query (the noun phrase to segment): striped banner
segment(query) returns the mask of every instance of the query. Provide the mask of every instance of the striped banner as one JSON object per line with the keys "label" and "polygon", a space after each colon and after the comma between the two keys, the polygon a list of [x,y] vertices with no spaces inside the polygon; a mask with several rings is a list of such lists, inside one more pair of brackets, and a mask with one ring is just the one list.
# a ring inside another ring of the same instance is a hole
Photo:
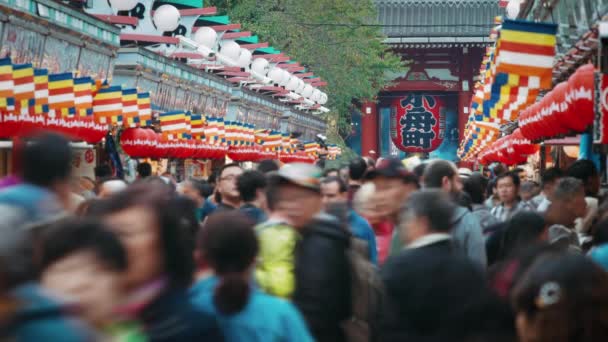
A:
{"label": "striped banner", "polygon": [[94,83],[92,77],[82,77],[74,79],[74,86],[75,102],[76,114],[80,117],[85,117],[93,115],[93,95],[92,95]]}
{"label": "striped banner", "polygon": [[181,111],[170,111],[168,112],[162,113],[159,115],[160,127],[163,134],[166,138],[171,139],[177,139],[181,135],[186,132],[186,116],[185,112]]}
{"label": "striped banner", "polygon": [[496,72],[501,73],[515,74],[523,76],[538,76],[540,79],[540,87],[543,89],[551,88],[552,78],[552,70],[554,62],[556,41],[557,25],[548,23],[541,23],[525,21],[505,20],[504,24],[503,22],[499,40],[497,45]]}
{"label": "striped banner", "polygon": [[15,102],[14,95],[13,67],[11,60],[9,57],[0,59],[0,112],[5,113],[13,111]]}
{"label": "striped banner", "polygon": [[138,113],[141,126],[152,126],[152,118],[151,101],[149,92],[145,92],[137,94],[137,99]]}
{"label": "striped banner", "polygon": [[28,115],[30,111],[34,112],[35,102],[35,92],[34,69],[32,64],[18,64],[13,66],[14,95],[15,101],[15,115]]}
{"label": "striped banner", "polygon": [[94,96],[93,101],[93,111],[96,122],[102,124],[118,124],[122,123],[122,90],[121,86],[105,86],[101,86],[101,87]]}
{"label": "striped banner", "polygon": [[138,99],[137,89],[133,88],[128,89],[122,89],[122,107],[123,127],[128,128],[134,128],[139,127],[140,120],[138,114],[139,114]]}
{"label": "striped banner", "polygon": [[36,114],[37,115],[41,114],[46,115],[49,111],[49,74],[47,69],[35,69],[34,72],[35,94],[35,104],[34,109],[32,114]]}
{"label": "striped banner", "polygon": [[61,117],[75,116],[75,110],[74,81],[72,73],[67,73],[53,74],[49,75],[49,116],[54,118]]}

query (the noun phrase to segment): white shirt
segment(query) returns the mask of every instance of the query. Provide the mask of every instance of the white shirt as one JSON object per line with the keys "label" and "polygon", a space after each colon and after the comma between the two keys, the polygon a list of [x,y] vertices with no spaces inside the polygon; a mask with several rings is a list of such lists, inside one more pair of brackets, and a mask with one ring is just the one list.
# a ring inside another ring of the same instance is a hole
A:
{"label": "white shirt", "polygon": [[434,234],[429,234],[421,237],[412,242],[406,246],[405,247],[406,249],[410,249],[423,247],[432,244],[446,240],[450,240],[451,239],[451,235],[446,233],[432,233]]}

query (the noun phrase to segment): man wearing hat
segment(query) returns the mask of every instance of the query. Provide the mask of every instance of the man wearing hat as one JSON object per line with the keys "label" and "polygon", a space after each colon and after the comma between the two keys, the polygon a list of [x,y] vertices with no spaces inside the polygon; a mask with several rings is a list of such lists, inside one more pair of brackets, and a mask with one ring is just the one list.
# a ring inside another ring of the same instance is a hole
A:
{"label": "man wearing hat", "polygon": [[392,250],[391,243],[391,239],[397,239],[393,237],[394,229],[394,223],[397,222],[397,217],[401,207],[407,200],[412,193],[419,189],[417,177],[412,173],[408,172],[402,162],[396,158],[387,158],[380,161],[375,170],[368,173],[367,178],[374,183],[375,191],[374,200],[377,214],[383,218],[382,222],[375,223],[372,225],[376,233],[378,249],[378,260],[382,264]]}
{"label": "man wearing hat", "polygon": [[339,324],[350,316],[350,268],[345,251],[349,248],[350,234],[335,217],[321,212],[322,206],[320,188],[322,171],[313,165],[295,163],[283,166],[279,171],[270,175],[267,190],[267,202],[270,213],[268,221],[256,227],[260,243],[260,252],[255,274],[257,282],[262,290],[270,294],[291,299],[303,314],[316,341],[345,341]]}

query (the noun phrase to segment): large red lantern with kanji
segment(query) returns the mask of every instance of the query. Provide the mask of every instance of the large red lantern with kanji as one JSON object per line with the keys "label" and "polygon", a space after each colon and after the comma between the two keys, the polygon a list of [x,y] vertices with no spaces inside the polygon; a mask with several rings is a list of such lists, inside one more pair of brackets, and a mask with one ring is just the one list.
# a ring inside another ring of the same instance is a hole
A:
{"label": "large red lantern with kanji", "polygon": [[405,152],[430,152],[438,148],[443,141],[445,133],[445,118],[446,106],[441,96],[413,93],[403,97],[396,98],[391,105],[391,138],[396,147]]}

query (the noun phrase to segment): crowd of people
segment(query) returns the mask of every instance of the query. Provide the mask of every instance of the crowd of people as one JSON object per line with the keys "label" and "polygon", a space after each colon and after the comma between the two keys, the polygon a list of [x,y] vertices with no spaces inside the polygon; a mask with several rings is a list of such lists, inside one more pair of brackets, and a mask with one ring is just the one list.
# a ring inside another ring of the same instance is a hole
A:
{"label": "crowd of people", "polygon": [[108,166],[97,167],[95,179],[72,177],[72,151],[66,138],[49,132],[29,140],[20,151],[18,173],[0,181],[0,340],[35,341],[279,341],[361,342],[366,341],[496,341],[501,342],[608,341],[608,203],[600,200],[600,175],[593,162],[580,159],[566,170],[552,168],[542,172],[540,185],[528,179],[526,173],[499,165],[483,173],[460,168],[446,160],[430,160],[409,169],[398,159],[357,158],[341,169],[325,169],[309,164],[280,164],[267,159],[248,171],[238,164],[225,164],[206,179],[187,179],[178,183],[171,174],[154,175],[149,163],[138,164],[138,179],[131,184],[112,177]]}

